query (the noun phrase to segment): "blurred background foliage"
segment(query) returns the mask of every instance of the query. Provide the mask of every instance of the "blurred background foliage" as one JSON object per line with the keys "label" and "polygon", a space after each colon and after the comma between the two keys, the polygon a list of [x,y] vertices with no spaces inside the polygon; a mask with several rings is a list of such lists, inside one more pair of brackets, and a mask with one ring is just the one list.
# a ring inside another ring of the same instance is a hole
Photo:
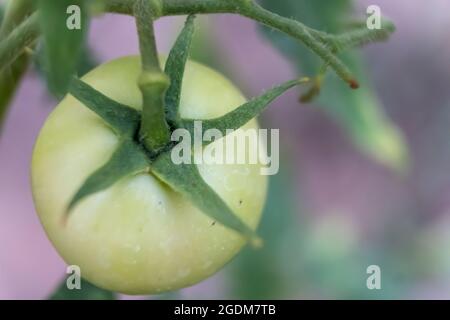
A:
{"label": "blurred background foliage", "polygon": [[81,290],[69,290],[66,284],[66,281],[62,281],[60,287],[56,289],[49,299],[54,300],[113,300],[117,298],[116,294],[99,288],[93,285],[86,281],[82,280],[81,283]]}
{"label": "blurred background foliage", "polygon": [[[71,75],[74,74],[87,71],[86,69],[92,66],[92,58],[88,56],[86,40],[86,36],[89,28],[88,7],[85,0],[61,0],[57,1],[49,0],[38,0],[37,5],[41,13],[40,18],[40,25],[43,35],[43,44],[40,48],[41,53],[38,60],[48,85],[49,90],[57,97],[63,97],[67,92]],[[68,15],[62,15],[61,12],[67,12],[73,15],[74,19],[70,19],[72,26],[71,28],[61,27],[68,23]],[[78,19],[75,19],[75,11],[68,10],[72,6],[77,6],[79,9]]]}
{"label": "blurred background foliage", "polygon": [[[354,50],[339,55],[354,73],[361,85],[360,89],[356,91],[348,90],[348,85],[336,77],[332,72],[327,76],[318,99],[317,105],[321,107],[338,121],[347,131],[354,143],[371,157],[383,164],[400,173],[408,169],[408,151],[402,135],[396,126],[386,117],[384,109],[375,93],[365,70],[363,59],[359,53]],[[358,18],[365,23],[364,16],[355,15],[353,1],[349,0],[283,1],[264,0],[260,2],[268,9],[284,16],[291,16],[313,28],[335,34],[343,33]],[[264,33],[296,65],[299,71],[310,76],[318,74],[322,63],[320,59],[305,47],[280,34],[265,27]]]}
{"label": "blurred background foliage", "polygon": [[[450,146],[448,142],[450,96],[446,87],[450,80],[449,49],[439,40],[446,38],[435,30],[445,29],[442,24],[430,25],[426,32],[434,32],[434,38],[425,33],[411,36],[413,28],[403,11],[425,10],[420,0],[377,1],[325,0],[260,0],[263,6],[282,15],[296,18],[312,27],[332,33],[338,33],[349,27],[349,22],[364,18],[364,8],[373,2],[401,17],[396,23],[400,31],[388,43],[364,50],[357,49],[340,55],[355,73],[362,87],[352,91],[331,72],[327,73],[319,97],[308,105],[301,105],[298,100],[302,92],[297,91],[274,104],[273,109],[263,119],[262,127],[280,127],[282,136],[280,173],[271,177],[267,203],[259,232],[266,244],[260,251],[247,248],[220,273],[195,287],[145,299],[203,298],[282,299],[322,298],[379,299],[418,297],[450,298],[450,256],[446,250],[450,239],[449,194]],[[269,83],[256,74],[243,78],[242,73],[266,68],[276,81],[280,76],[285,80],[293,74],[315,76],[322,63],[300,44],[277,32],[258,26],[252,35],[260,38],[256,43],[247,38],[251,23],[227,16],[200,18],[191,57],[220,70],[243,87],[249,97],[253,89]],[[74,62],[70,67],[82,75],[111,55],[109,47],[102,52],[102,42],[85,36],[70,40],[77,48],[64,59],[45,60],[45,44],[40,43],[34,51],[33,65],[50,94],[57,98],[64,89],[49,75],[68,59]],[[84,281],[82,291],[68,291],[64,279],[48,298],[55,299],[104,299],[129,298],[102,290]],[[184,19],[168,20],[161,28],[162,47],[168,49]],[[382,272],[382,290],[367,290],[366,285],[366,268],[373,264],[380,265]],[[426,16],[437,21],[446,20],[435,13],[450,8],[444,1],[433,0],[437,8]],[[254,51],[230,57],[247,41],[255,45]],[[112,16],[99,33],[102,38],[119,16]],[[273,46],[287,59],[263,61],[278,54],[270,51]],[[0,155],[12,149],[3,139]],[[123,39],[136,36],[132,28],[122,34]],[[417,35],[429,42],[419,48],[416,39]],[[117,44],[113,53],[119,53],[125,44]],[[2,221],[7,221],[6,210],[0,210]],[[233,43],[227,41],[226,32],[232,33]],[[276,71],[277,66],[282,66],[291,72]],[[54,29],[54,40],[62,36]],[[129,18],[127,26],[135,23]],[[114,34],[111,41],[118,41]],[[287,67],[280,61],[287,61]]]}

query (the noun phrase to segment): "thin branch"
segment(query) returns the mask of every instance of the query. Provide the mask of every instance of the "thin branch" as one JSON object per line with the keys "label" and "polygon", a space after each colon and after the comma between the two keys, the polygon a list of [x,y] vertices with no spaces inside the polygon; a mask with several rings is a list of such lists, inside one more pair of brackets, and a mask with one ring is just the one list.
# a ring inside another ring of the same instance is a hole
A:
{"label": "thin branch", "polygon": [[[164,16],[178,15],[226,13],[237,14],[252,19],[289,35],[302,42],[311,50],[321,57],[325,64],[334,70],[343,80],[347,82],[353,87],[359,86],[349,70],[336,56],[333,52],[336,46],[343,46],[363,44],[369,41],[377,41],[380,37],[369,38],[373,35],[365,33],[356,33],[350,38],[344,35],[331,35],[311,28],[304,25],[298,21],[283,17],[264,9],[250,0],[160,0],[160,10],[154,19]],[[134,7],[137,0],[103,0],[105,12],[110,12],[134,15]],[[3,52],[3,65],[9,65],[16,56],[8,55]],[[1,43],[0,48],[7,48],[11,45]],[[39,35],[34,32],[28,35],[35,38]],[[145,3],[151,3],[155,0],[144,0]],[[389,34],[393,28],[389,24]],[[26,32],[22,28],[22,32]],[[2,53],[0,49],[0,57]]]}
{"label": "thin branch", "polygon": [[15,29],[22,21],[34,11],[34,6],[33,4],[34,0],[16,0],[12,1],[9,1],[6,10],[2,23],[0,27],[0,40],[5,39],[11,31]]}
{"label": "thin branch", "polygon": [[33,44],[39,35],[38,13],[34,13],[22,23],[7,36],[0,44],[0,59],[1,63],[0,68],[0,74],[4,71],[24,52],[25,48]]}
{"label": "thin branch", "polygon": [[[9,2],[0,29],[0,47],[2,51],[0,59],[0,75],[0,131],[7,113],[10,102],[29,64],[30,58],[28,53],[24,52],[25,47],[31,44],[38,37],[37,24],[31,17],[31,22],[21,23],[33,10],[32,0],[16,0]],[[17,31],[19,25],[23,27]],[[8,54],[11,48],[12,54]]]}
{"label": "thin branch", "polygon": [[[359,87],[356,80],[350,71],[343,62],[338,59],[328,47],[328,46],[316,38],[321,32],[310,28],[295,20],[283,17],[264,9],[253,1],[245,0],[187,0],[183,1],[173,0],[163,0],[162,15],[174,15],[214,13],[234,13],[252,19],[289,35],[303,42],[308,48],[314,52],[344,80],[353,88]],[[128,7],[134,0],[126,0],[125,5],[122,1],[116,0],[108,0],[106,8],[114,12],[128,13]]]}

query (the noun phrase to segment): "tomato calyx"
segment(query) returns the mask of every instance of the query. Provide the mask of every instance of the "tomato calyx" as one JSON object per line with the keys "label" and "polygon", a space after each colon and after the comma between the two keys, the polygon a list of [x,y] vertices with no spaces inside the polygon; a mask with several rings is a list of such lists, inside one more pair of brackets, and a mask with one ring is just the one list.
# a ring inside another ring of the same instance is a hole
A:
{"label": "tomato calyx", "polygon": [[[243,222],[210,186],[202,178],[195,163],[189,164],[176,164],[172,161],[171,152],[176,145],[176,141],[170,141],[157,150],[150,149],[143,141],[140,131],[144,115],[139,111],[111,99],[79,79],[74,78],[68,92],[107,123],[119,139],[118,147],[105,164],[90,175],[79,188],[68,205],[67,213],[71,212],[79,202],[91,195],[108,188],[124,177],[145,173],[149,173],[189,200],[196,207],[216,221],[237,232],[256,246],[260,245],[261,241],[252,229]],[[303,78],[289,81],[266,92],[221,117],[207,120],[187,119],[182,119],[179,113],[179,109],[183,76],[193,33],[194,17],[190,16],[187,20],[184,28],[171,51],[166,62],[165,73],[170,79],[170,85],[164,98],[165,120],[169,126],[170,134],[177,129],[186,129],[194,136],[194,121],[203,121],[203,131],[214,128],[222,132],[224,137],[227,133],[227,129],[237,130],[259,114],[275,99],[294,86],[310,82],[308,78]]]}
{"label": "tomato calyx", "polygon": [[194,27],[195,15],[190,15],[187,19],[183,31],[181,32],[168,56],[165,66],[164,72],[169,76],[171,82],[166,94],[165,101],[166,119],[170,127],[175,128],[180,127],[181,121],[181,117],[179,112],[179,108],[181,96],[182,83],[184,74],[185,66],[188,58],[194,32]]}

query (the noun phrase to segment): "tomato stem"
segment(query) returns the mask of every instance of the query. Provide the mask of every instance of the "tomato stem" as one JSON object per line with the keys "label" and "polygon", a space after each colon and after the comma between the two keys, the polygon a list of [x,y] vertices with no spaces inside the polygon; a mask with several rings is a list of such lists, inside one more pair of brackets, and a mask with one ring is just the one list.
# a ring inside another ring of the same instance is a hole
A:
{"label": "tomato stem", "polygon": [[170,84],[169,78],[162,70],[160,66],[155,38],[153,23],[160,13],[160,5],[159,1],[139,0],[135,3],[134,9],[139,38],[142,67],[142,72],[137,83],[142,93],[143,103],[142,120],[139,135],[140,140],[150,152],[155,153],[164,147],[170,140],[170,132],[165,116],[165,94]]}

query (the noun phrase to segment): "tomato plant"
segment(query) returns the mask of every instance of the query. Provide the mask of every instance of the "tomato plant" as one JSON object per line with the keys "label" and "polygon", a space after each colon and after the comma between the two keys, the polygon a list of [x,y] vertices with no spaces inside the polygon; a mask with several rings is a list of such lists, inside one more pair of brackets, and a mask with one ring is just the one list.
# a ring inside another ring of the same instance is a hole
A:
{"label": "tomato plant", "polygon": [[[47,80],[52,91],[65,97],[48,118],[37,140],[32,161],[32,189],[38,215],[51,241],[67,263],[80,265],[83,277],[104,289],[131,294],[158,293],[191,285],[214,273],[232,258],[247,241],[257,247],[262,242],[255,233],[265,201],[266,177],[259,174],[263,163],[211,164],[174,163],[170,155],[175,146],[171,137],[179,128],[195,135],[195,121],[202,121],[205,128],[217,130],[227,141],[241,135],[243,131],[229,132],[240,128],[255,129],[259,126],[255,119],[274,99],[295,86],[302,84],[309,85],[308,100],[318,94],[323,76],[329,68],[351,88],[356,89],[360,86],[352,72],[337,56],[341,51],[373,41],[385,40],[395,29],[387,20],[381,30],[369,30],[359,25],[345,34],[333,35],[308,27],[297,21],[277,15],[248,0],[159,0],[104,0],[95,6],[84,0],[75,1],[82,9],[83,17],[97,10],[134,15],[136,20],[141,56],[120,58],[94,69],[81,79],[74,75],[85,36],[84,30],[67,31],[60,14],[71,1],[40,0],[36,8],[27,0],[17,0],[8,10],[0,34],[0,60],[4,62],[0,71],[15,76],[11,92],[24,72],[28,59],[25,48],[33,47],[38,36],[43,35]],[[257,98],[247,101],[236,87],[221,75],[205,66],[188,60],[194,27],[195,14],[236,13],[285,33],[300,41],[324,62],[317,76],[294,79],[267,91]],[[152,23],[161,16],[189,14],[183,29],[166,59],[158,56]],[[243,153],[252,153],[257,146],[249,144]],[[5,96],[0,102],[2,112],[10,96]],[[217,141],[203,142],[214,146]]]}

